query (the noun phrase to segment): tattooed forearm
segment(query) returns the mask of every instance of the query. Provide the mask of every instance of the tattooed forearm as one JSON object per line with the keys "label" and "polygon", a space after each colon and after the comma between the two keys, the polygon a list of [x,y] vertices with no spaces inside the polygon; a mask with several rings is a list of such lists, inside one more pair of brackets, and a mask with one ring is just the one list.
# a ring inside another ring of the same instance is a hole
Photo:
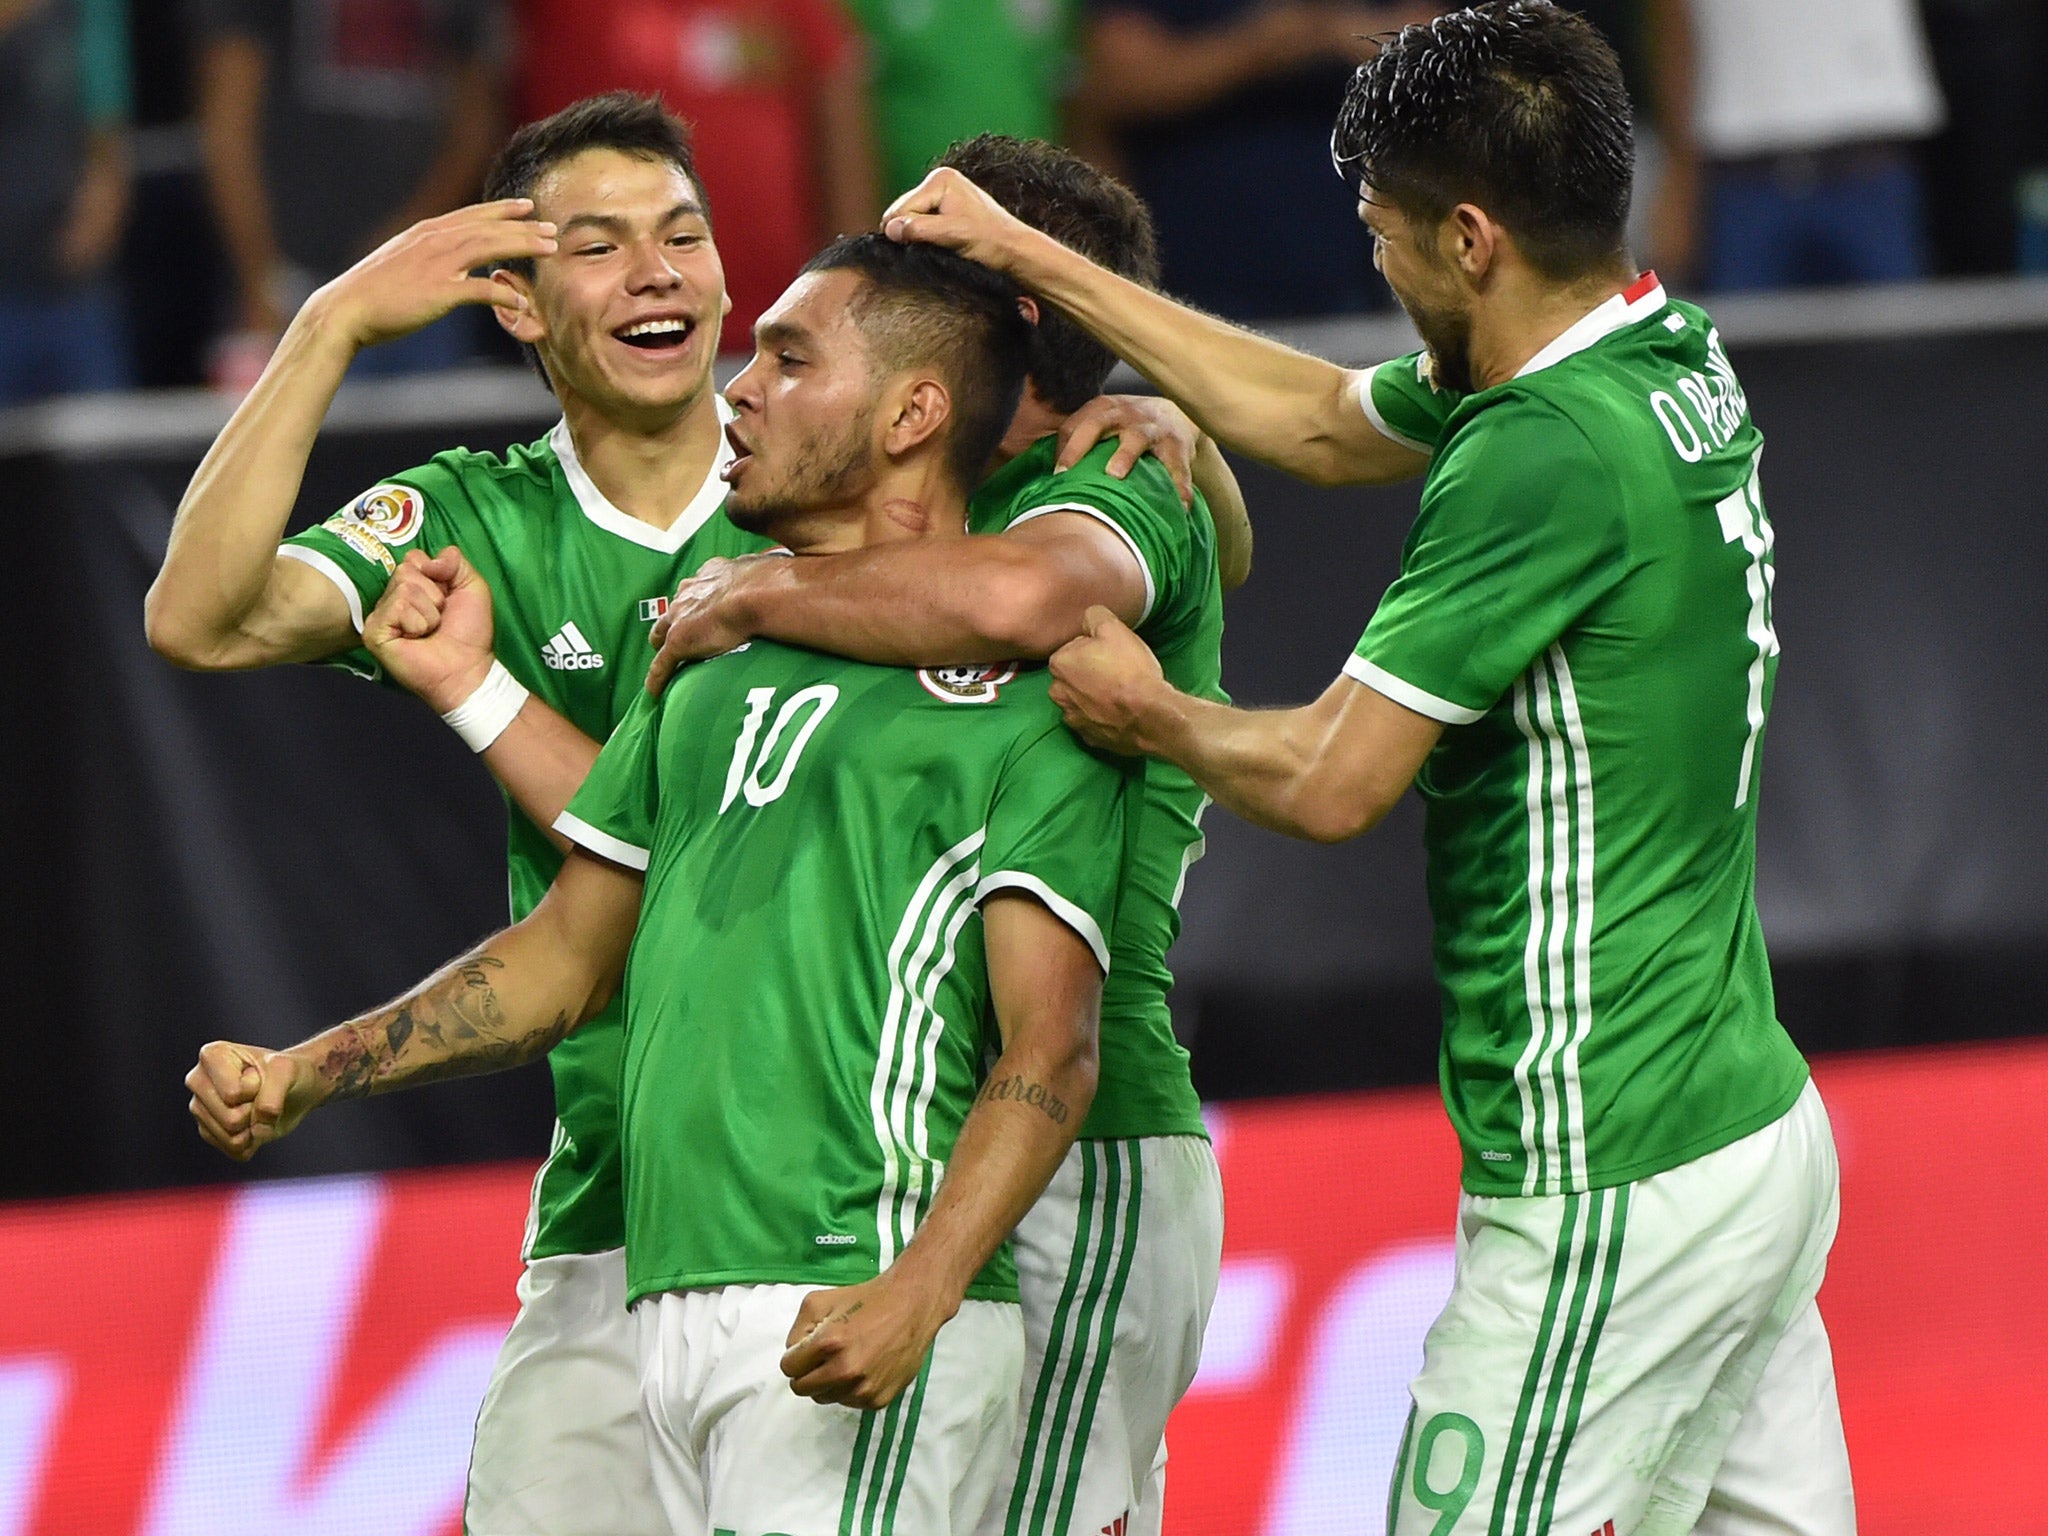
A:
{"label": "tattooed forearm", "polygon": [[565,1037],[577,1021],[568,1011],[521,1020],[505,1007],[493,984],[505,961],[484,953],[457,963],[417,993],[380,1014],[339,1027],[323,1040],[315,1068],[329,1086],[328,1098],[355,1098],[393,1088],[500,1070],[536,1058]]}
{"label": "tattooed forearm", "polygon": [[1022,1074],[1005,1077],[990,1077],[977,1097],[984,1102],[1012,1101],[1026,1104],[1042,1111],[1054,1124],[1064,1126],[1069,1118],[1069,1110],[1066,1103],[1039,1083],[1026,1081]]}

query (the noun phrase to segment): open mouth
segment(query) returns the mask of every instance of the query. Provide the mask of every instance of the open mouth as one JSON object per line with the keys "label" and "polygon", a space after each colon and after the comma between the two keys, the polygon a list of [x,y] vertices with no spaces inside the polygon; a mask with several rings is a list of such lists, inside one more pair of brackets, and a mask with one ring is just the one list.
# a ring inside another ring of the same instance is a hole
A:
{"label": "open mouth", "polygon": [[617,340],[640,351],[656,354],[676,351],[686,345],[696,328],[695,321],[679,317],[646,320],[620,328],[612,333]]}
{"label": "open mouth", "polygon": [[727,442],[734,456],[720,471],[721,477],[729,484],[733,483],[746,466],[750,464],[753,456],[752,451],[738,434],[735,423],[728,422],[724,429]]}

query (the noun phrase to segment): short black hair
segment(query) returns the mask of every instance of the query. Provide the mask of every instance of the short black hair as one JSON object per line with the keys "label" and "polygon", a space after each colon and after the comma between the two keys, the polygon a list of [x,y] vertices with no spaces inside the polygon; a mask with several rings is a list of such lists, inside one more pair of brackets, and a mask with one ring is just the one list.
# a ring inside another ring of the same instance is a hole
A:
{"label": "short black hair", "polygon": [[[671,165],[683,173],[696,191],[708,225],[710,210],[694,165],[690,126],[667,110],[656,96],[616,90],[580,99],[550,116],[523,125],[512,134],[487,168],[482,195],[485,201],[530,197],[541,180],[551,168],[585,151],[603,149]],[[549,389],[554,386],[535,348],[522,342],[521,351]],[[535,273],[532,258],[521,258],[501,264],[531,281]]]}
{"label": "short black hair", "polygon": [[[934,164],[959,170],[1015,217],[1107,269],[1150,288],[1157,286],[1162,268],[1152,215],[1141,199],[1124,184],[1068,151],[1041,140],[985,134],[953,144]],[[1073,412],[1100,392],[1116,362],[1114,354],[1058,309],[1042,304],[1031,347],[1030,377],[1048,403],[1061,412]]]}
{"label": "short black hair", "polygon": [[996,271],[933,245],[895,242],[876,232],[837,238],[804,266],[804,273],[852,270],[864,280],[863,291],[852,300],[851,315],[879,366],[891,371],[922,365],[934,366],[947,387],[953,407],[946,463],[961,491],[970,491],[980,480],[1015,415],[1027,373],[1031,327],[1019,308],[1020,288]]}
{"label": "short black hair", "polygon": [[1589,275],[1623,255],[1634,157],[1631,110],[1616,54],[1590,21],[1547,0],[1491,0],[1401,29],[1356,71],[1332,136],[1332,152],[1339,174],[1356,190],[1363,183],[1410,217],[1438,222],[1460,202],[1476,203],[1504,226],[1535,269],[1556,281]]}
{"label": "short black hair", "polygon": [[515,131],[491,162],[485,177],[483,196],[486,201],[529,197],[550,168],[585,151],[603,149],[673,165],[686,176],[702,198],[702,186],[695,169],[690,126],[667,110],[658,97],[617,90],[580,99],[550,116],[524,125]]}

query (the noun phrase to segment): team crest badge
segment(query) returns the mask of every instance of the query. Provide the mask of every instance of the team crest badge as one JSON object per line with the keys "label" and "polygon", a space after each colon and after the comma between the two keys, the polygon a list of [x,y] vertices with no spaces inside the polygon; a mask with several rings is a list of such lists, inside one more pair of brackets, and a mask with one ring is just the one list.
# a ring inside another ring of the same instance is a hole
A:
{"label": "team crest badge", "polygon": [[928,692],[945,702],[963,704],[987,704],[997,700],[1001,686],[1018,676],[1016,666],[1009,664],[922,668],[917,674],[919,681]]}
{"label": "team crest badge", "polygon": [[407,486],[388,483],[372,487],[356,499],[341,516],[386,546],[402,545],[414,539],[423,525],[423,499],[417,491]]}

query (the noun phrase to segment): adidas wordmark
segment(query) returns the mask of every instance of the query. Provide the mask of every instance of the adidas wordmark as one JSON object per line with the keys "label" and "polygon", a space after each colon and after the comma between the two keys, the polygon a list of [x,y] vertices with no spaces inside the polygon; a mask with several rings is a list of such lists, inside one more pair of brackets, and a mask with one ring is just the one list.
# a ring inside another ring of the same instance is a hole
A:
{"label": "adidas wordmark", "polygon": [[541,658],[546,666],[554,670],[593,670],[603,668],[606,659],[594,650],[574,622],[570,621],[564,624],[541,650]]}

